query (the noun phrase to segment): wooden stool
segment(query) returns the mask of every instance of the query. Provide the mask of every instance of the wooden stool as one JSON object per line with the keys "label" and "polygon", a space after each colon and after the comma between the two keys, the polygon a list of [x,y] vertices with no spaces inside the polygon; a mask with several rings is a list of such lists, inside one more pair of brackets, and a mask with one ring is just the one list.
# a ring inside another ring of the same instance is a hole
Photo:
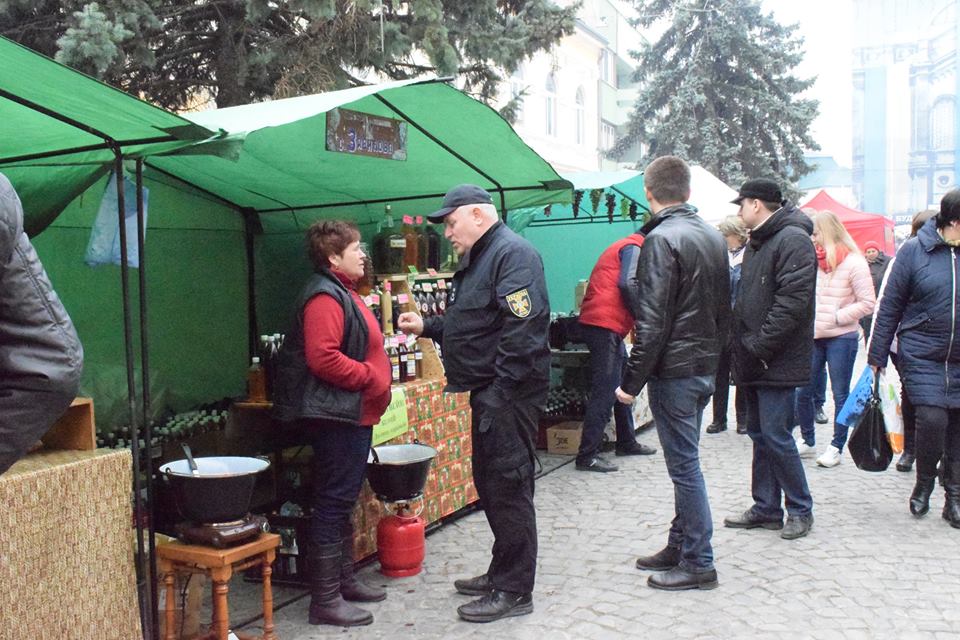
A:
{"label": "wooden stool", "polygon": [[[229,626],[229,613],[227,601],[228,583],[235,571],[241,571],[258,564],[262,567],[263,612],[264,620],[262,640],[276,640],[273,621],[273,601],[271,583],[272,565],[281,536],[264,532],[254,541],[235,547],[223,549],[198,545],[191,545],[175,542],[159,545],[157,549],[158,568],[166,586],[166,629],[165,640],[178,640],[175,626],[175,576],[177,572],[198,573],[210,576],[213,586],[213,618],[211,631],[201,638],[207,640],[228,640]],[[253,636],[233,632],[241,640],[252,640]]]}

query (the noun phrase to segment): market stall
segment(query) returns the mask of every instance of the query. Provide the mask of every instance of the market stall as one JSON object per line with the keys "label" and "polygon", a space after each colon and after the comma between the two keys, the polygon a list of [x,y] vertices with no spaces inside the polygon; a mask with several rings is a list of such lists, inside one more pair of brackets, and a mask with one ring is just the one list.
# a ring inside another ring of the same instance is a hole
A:
{"label": "market stall", "polygon": [[[316,219],[339,217],[355,220],[370,241],[388,206],[400,215],[420,215],[436,209],[447,187],[469,181],[488,189],[503,210],[569,200],[569,185],[518,138],[498,113],[440,81],[404,82],[210,112],[189,121],[146,104],[0,38],[0,132],[8,142],[0,155],[0,171],[8,175],[22,196],[35,245],[84,342],[87,357],[83,385],[104,407],[98,427],[114,446],[132,448],[136,523],[153,523],[148,481],[145,505],[139,482],[184,439],[200,439],[215,449],[229,446],[230,420],[222,403],[201,411],[187,410],[221,397],[241,395],[249,356],[256,352],[259,334],[284,330],[296,292],[310,268],[302,252],[303,230]],[[409,430],[393,435],[396,440],[431,436],[441,454],[428,484],[425,506],[428,517],[436,520],[474,499],[463,431],[470,423],[463,397],[444,397],[438,377],[405,382]],[[92,230],[109,194],[114,193],[118,247],[114,263],[94,268],[84,264]],[[356,541],[360,551],[369,551],[369,532]],[[129,266],[137,266],[138,282],[131,287]],[[139,585],[155,583],[144,570]],[[373,525],[370,506],[360,510]],[[369,133],[383,124],[389,134]]]}

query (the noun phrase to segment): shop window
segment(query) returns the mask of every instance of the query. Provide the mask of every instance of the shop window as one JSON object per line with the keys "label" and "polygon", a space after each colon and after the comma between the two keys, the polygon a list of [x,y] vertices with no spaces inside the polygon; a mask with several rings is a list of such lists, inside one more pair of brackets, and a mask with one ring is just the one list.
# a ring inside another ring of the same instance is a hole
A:
{"label": "shop window", "polygon": [[608,122],[604,121],[601,124],[601,149],[605,151],[612,149],[616,140],[616,133],[614,125]]}

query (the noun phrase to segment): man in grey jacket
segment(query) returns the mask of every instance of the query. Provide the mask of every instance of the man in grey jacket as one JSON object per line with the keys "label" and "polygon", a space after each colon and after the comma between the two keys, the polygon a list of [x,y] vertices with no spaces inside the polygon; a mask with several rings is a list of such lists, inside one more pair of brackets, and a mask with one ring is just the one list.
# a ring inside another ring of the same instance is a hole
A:
{"label": "man in grey jacket", "polygon": [[70,318],[52,287],[40,261],[24,230],[23,212],[19,197],[8,179],[0,173],[0,475],[21,458],[64,412],[76,395],[82,368],[82,347]]}

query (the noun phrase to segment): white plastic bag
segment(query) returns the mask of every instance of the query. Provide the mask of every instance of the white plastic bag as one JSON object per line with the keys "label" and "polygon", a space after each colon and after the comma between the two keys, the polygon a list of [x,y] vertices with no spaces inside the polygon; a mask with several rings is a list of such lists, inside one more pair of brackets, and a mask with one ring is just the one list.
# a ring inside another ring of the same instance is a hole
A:
{"label": "white plastic bag", "polygon": [[893,452],[897,454],[902,453],[904,442],[904,429],[898,389],[896,384],[884,375],[880,374],[879,393],[881,400],[881,405],[889,441]]}

